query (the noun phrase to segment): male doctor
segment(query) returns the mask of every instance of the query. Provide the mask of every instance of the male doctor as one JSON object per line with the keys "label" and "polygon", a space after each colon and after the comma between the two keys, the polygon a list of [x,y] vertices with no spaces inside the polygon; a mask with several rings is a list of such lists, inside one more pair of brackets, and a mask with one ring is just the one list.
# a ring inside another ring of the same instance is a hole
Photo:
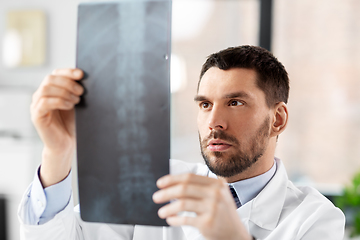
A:
{"label": "male doctor", "polygon": [[[179,161],[171,161],[171,170],[173,174],[162,177],[156,182],[159,189],[153,196],[154,203],[163,203],[177,199],[159,209],[158,215],[174,227],[152,227],[91,223],[83,222],[79,217],[78,208],[73,209],[71,185],[71,164],[75,149],[74,105],[79,102],[79,97],[83,92],[83,88],[76,82],[84,76],[80,69],[59,69],[47,76],[33,96],[31,107],[32,120],[44,144],[42,163],[35,175],[34,181],[25,193],[19,208],[19,215],[22,239],[87,239],[112,239],[159,240],[163,239],[184,240],[248,240],[252,239],[283,240],[299,239],[306,240],[339,240],[343,238],[345,221],[343,213],[317,191],[309,187],[295,187],[288,179],[284,166],[280,160],[274,157],[275,148],[279,134],[283,132],[288,122],[288,110],[286,105],[289,93],[289,81],[285,67],[269,52],[259,47],[249,46],[242,46],[226,49],[209,56],[202,68],[195,101],[199,107],[198,126],[201,151],[206,164],[190,164]],[[185,211],[193,214],[178,214]]]}

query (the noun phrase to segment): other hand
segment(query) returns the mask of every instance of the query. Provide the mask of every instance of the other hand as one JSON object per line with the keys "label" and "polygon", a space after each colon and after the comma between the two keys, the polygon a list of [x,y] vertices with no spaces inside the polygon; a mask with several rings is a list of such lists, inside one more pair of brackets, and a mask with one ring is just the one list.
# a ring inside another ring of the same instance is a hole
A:
{"label": "other hand", "polygon": [[[169,225],[174,226],[189,225],[198,228],[199,230],[206,239],[213,240],[228,239],[247,240],[251,238],[241,221],[236,211],[236,206],[227,184],[223,179],[214,179],[207,177],[190,174],[183,174],[181,175],[167,175],[161,178],[157,182],[157,186],[161,189],[152,195],[155,203],[164,203],[174,199],[176,200],[160,208],[158,212],[159,217],[165,219]],[[195,217],[178,214],[184,211],[197,213]]]}

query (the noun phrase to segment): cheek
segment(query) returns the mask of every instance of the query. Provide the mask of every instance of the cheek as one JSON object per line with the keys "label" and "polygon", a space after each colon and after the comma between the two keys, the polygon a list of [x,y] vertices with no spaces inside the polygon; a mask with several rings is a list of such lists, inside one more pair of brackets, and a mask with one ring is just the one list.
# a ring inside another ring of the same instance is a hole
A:
{"label": "cheek", "polygon": [[229,133],[234,135],[240,142],[247,142],[247,138],[251,137],[253,135],[254,131],[256,128],[256,121],[255,119],[249,120],[245,120],[243,117],[241,120],[233,118],[229,125],[230,127],[231,125],[231,130],[229,129],[230,130]]}
{"label": "cheek", "polygon": [[250,117],[245,120],[244,118],[243,121],[233,121],[233,130],[238,140],[244,144],[246,144],[252,139],[256,136],[261,128],[264,128],[264,124],[270,125],[265,121],[266,117],[267,116],[259,116],[253,115],[255,116]]}
{"label": "cheek", "polygon": [[242,131],[246,130],[251,127],[251,126],[253,123],[253,119],[251,119],[248,117],[244,115],[234,115],[230,117],[228,119],[229,128],[230,127],[236,131]]}
{"label": "cheek", "polygon": [[199,133],[201,138],[202,138],[206,135],[206,131],[208,128],[208,126],[206,120],[206,116],[204,114],[200,114],[199,112],[197,119],[197,124]]}

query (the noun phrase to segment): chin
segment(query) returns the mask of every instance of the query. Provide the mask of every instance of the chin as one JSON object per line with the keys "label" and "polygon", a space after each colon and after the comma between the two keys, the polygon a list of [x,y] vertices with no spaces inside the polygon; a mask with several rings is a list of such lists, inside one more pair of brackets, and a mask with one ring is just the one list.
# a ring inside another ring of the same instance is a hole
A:
{"label": "chin", "polygon": [[250,158],[247,156],[242,156],[231,154],[227,154],[223,152],[211,152],[210,154],[206,152],[202,152],[203,157],[206,164],[210,170],[212,172],[218,176],[229,178],[237,175],[242,173],[246,171],[257,162],[258,159],[261,155],[257,157]]}

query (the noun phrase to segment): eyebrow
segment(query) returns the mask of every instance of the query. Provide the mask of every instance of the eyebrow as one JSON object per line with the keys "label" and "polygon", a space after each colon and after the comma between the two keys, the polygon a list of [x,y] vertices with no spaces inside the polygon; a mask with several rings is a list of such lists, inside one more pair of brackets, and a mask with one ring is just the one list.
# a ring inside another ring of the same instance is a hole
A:
{"label": "eyebrow", "polygon": [[208,100],[207,99],[205,96],[197,95],[194,97],[194,101],[197,102]]}
{"label": "eyebrow", "polygon": [[244,98],[251,98],[250,95],[243,91],[238,91],[240,92],[231,93],[224,96],[225,99],[231,98],[235,98],[239,97]]}
{"label": "eyebrow", "polygon": [[[251,98],[250,95],[243,91],[239,91],[239,92],[230,93],[223,96],[225,97],[222,98],[227,99],[236,98],[240,97],[243,98],[247,98],[247,99]],[[200,95],[197,95],[194,97],[194,101],[198,102],[200,101],[204,101],[209,100],[204,96]]]}

